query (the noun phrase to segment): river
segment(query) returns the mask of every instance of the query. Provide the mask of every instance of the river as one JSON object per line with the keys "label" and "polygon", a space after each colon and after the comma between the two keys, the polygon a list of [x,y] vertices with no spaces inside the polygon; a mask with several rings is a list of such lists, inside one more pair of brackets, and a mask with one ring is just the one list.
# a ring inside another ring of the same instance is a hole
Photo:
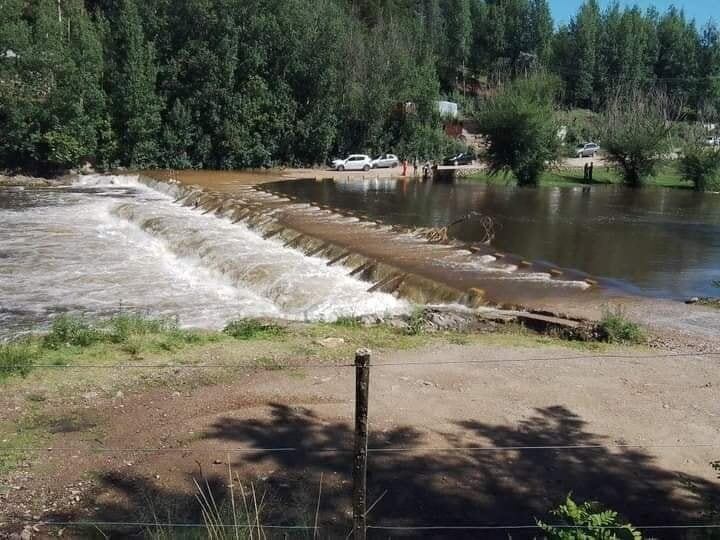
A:
{"label": "river", "polygon": [[0,188],[0,338],[47,326],[55,314],[68,312],[90,317],[110,315],[122,309],[158,316],[177,316],[182,325],[218,329],[232,318],[265,316],[302,320],[332,320],[339,316],[406,311],[408,304],[387,294],[366,292],[369,284],[350,277],[343,268],[327,266],[324,259],[308,257],[271,239],[267,240],[239,224],[174,204],[172,198],[142,185],[132,176],[87,176],[70,186],[55,188]]}
{"label": "river", "polygon": [[[689,190],[650,188],[635,190],[619,186],[581,186],[526,188],[458,181],[454,183],[438,183],[391,179],[363,180],[353,178],[349,180],[304,180],[266,184],[269,190],[347,210],[357,210],[388,223],[410,226],[442,226],[473,211],[492,217],[497,225],[494,247],[526,258],[588,273],[625,292],[658,298],[683,299],[694,296],[718,296],[720,292],[711,282],[720,279],[720,195],[697,193]],[[476,218],[449,229],[451,236],[464,241],[478,241],[486,234]]]}

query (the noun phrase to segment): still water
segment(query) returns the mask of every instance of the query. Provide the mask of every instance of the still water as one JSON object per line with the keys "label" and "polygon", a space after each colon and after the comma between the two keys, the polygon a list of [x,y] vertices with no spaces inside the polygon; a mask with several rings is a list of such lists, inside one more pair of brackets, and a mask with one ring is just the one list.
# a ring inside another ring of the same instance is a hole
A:
{"label": "still water", "polygon": [[294,319],[331,320],[338,316],[407,311],[405,302],[383,293],[367,293],[368,284],[348,276],[342,268],[328,267],[325,261],[282,246],[281,241],[267,240],[240,224],[174,204],[172,198],[144,186],[131,176],[87,176],[69,187],[46,189],[0,188],[0,338],[46,326],[55,314],[68,312],[91,316],[112,314],[122,309],[179,317],[181,325],[220,328],[232,318],[266,316]]}
{"label": "still water", "polygon": [[[389,223],[410,226],[443,226],[473,211],[492,217],[496,223],[495,248],[527,258],[585,272],[605,279],[628,292],[656,297],[681,299],[693,296],[718,296],[720,291],[711,284],[720,278],[720,195],[696,193],[692,191],[651,188],[632,190],[619,186],[521,188],[458,181],[451,184],[388,179],[364,180],[355,178],[348,180],[302,180],[269,184],[268,189],[347,210],[357,210]],[[484,231],[477,220],[470,220],[450,229],[452,237],[465,241],[478,241]]]}

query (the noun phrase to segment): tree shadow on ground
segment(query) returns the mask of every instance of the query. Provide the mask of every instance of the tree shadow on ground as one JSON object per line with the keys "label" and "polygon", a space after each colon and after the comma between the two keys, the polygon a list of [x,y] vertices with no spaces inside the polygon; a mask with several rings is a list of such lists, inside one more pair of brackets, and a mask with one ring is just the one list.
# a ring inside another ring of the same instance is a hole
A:
{"label": "tree shadow on ground", "polygon": [[[719,485],[704,479],[660,468],[653,456],[640,449],[619,449],[604,446],[615,442],[586,430],[586,423],[565,406],[537,408],[533,416],[514,427],[472,421],[458,422],[463,434],[445,435],[448,446],[532,447],[562,445],[600,447],[568,451],[547,449],[461,452],[423,450],[423,435],[410,427],[372,433],[370,448],[404,448],[408,451],[369,453],[368,501],[379,501],[368,516],[370,526],[488,525],[533,524],[536,518],[548,518],[548,512],[572,492],[576,500],[596,500],[615,509],[636,525],[699,523],[711,502],[720,499]],[[207,440],[230,442],[256,451],[236,456],[232,464],[238,471],[248,466],[271,466],[276,471],[265,487],[275,497],[265,522],[289,524],[298,519],[298,514],[288,511],[293,501],[304,500],[309,507],[306,522],[312,525],[320,473],[325,477],[320,512],[321,537],[344,537],[351,525],[349,517],[351,489],[352,429],[347,423],[323,421],[310,410],[272,403],[270,419],[239,420],[227,417],[218,419],[206,435]],[[147,508],[148,495],[189,510],[183,519],[202,520],[192,495],[154,491],[142,478],[102,477],[103,488],[123,490],[132,504],[119,507],[107,505],[98,509],[93,517],[101,519],[137,518],[139,508]],[[532,538],[538,531],[407,531],[370,529],[369,537],[483,538]],[[218,502],[227,494],[227,478],[210,478]],[[683,531],[647,531],[660,538],[687,538]],[[276,532],[267,537],[299,537],[288,532]],[[280,448],[296,450],[273,451]]]}

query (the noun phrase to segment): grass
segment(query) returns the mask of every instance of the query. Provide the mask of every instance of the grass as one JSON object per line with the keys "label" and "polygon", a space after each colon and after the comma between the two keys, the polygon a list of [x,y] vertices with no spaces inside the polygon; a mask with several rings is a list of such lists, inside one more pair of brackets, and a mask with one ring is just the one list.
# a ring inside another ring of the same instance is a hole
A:
{"label": "grass", "polygon": [[30,341],[21,341],[12,343],[0,344],[0,382],[14,375],[27,376],[33,368],[34,361],[37,355],[36,349]]}
{"label": "grass", "polygon": [[608,307],[604,308],[602,318],[599,325],[606,338],[609,343],[629,345],[635,345],[643,343],[645,340],[644,332],[638,324],[628,319],[622,307],[618,306],[614,308]]}
{"label": "grass", "polygon": [[285,329],[275,323],[254,319],[241,319],[230,322],[224,329],[223,332],[228,335],[236,339],[242,340],[269,339],[277,338],[285,333]]}
{"label": "grass", "polygon": [[[577,185],[623,185],[622,177],[615,169],[602,166],[596,166],[593,175],[593,182],[589,183],[584,180],[582,169],[562,171],[556,171],[550,170],[543,173],[540,182],[540,186],[559,187]],[[656,175],[646,181],[645,185],[650,186],[683,189],[693,189],[693,184],[682,179],[675,163],[671,162],[664,162],[658,168]],[[497,185],[515,185],[515,180],[512,175],[506,176],[501,175],[492,176],[485,172],[480,172],[467,177],[467,180]]]}

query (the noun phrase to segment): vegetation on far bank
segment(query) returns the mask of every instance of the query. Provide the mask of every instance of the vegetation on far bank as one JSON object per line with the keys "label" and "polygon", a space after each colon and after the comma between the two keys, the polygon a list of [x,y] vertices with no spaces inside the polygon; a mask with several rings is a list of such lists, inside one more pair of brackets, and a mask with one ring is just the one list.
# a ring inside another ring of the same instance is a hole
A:
{"label": "vegetation on far bank", "polygon": [[[623,178],[615,167],[596,162],[594,165],[592,182],[585,179],[583,169],[550,169],[543,172],[540,176],[538,185],[545,186],[592,185],[623,185]],[[679,171],[679,164],[674,161],[664,161],[657,167],[654,175],[646,180],[644,185],[654,187],[660,187],[684,189],[693,189],[693,183],[683,178]],[[480,171],[464,177],[463,180],[501,185],[513,184],[516,180],[512,174],[506,175],[491,175],[484,171]]]}
{"label": "vegetation on far bank", "polygon": [[663,12],[613,4],[603,9],[597,0],[586,0],[567,24],[555,26],[547,0],[359,0],[224,0],[163,2],[159,0],[110,2],[97,0],[7,0],[0,17],[0,168],[49,171],[82,165],[86,160],[105,167],[234,168],[320,163],[336,153],[392,151],[404,157],[438,158],[455,144],[445,136],[435,100],[445,98],[459,103],[466,116],[482,115],[481,101],[497,92],[496,83],[544,70],[558,79],[559,105],[602,112],[621,81],[637,89],[660,87],[683,102],[683,116],[694,122],[706,111],[720,111],[720,32],[713,22],[701,27],[674,6]]}

